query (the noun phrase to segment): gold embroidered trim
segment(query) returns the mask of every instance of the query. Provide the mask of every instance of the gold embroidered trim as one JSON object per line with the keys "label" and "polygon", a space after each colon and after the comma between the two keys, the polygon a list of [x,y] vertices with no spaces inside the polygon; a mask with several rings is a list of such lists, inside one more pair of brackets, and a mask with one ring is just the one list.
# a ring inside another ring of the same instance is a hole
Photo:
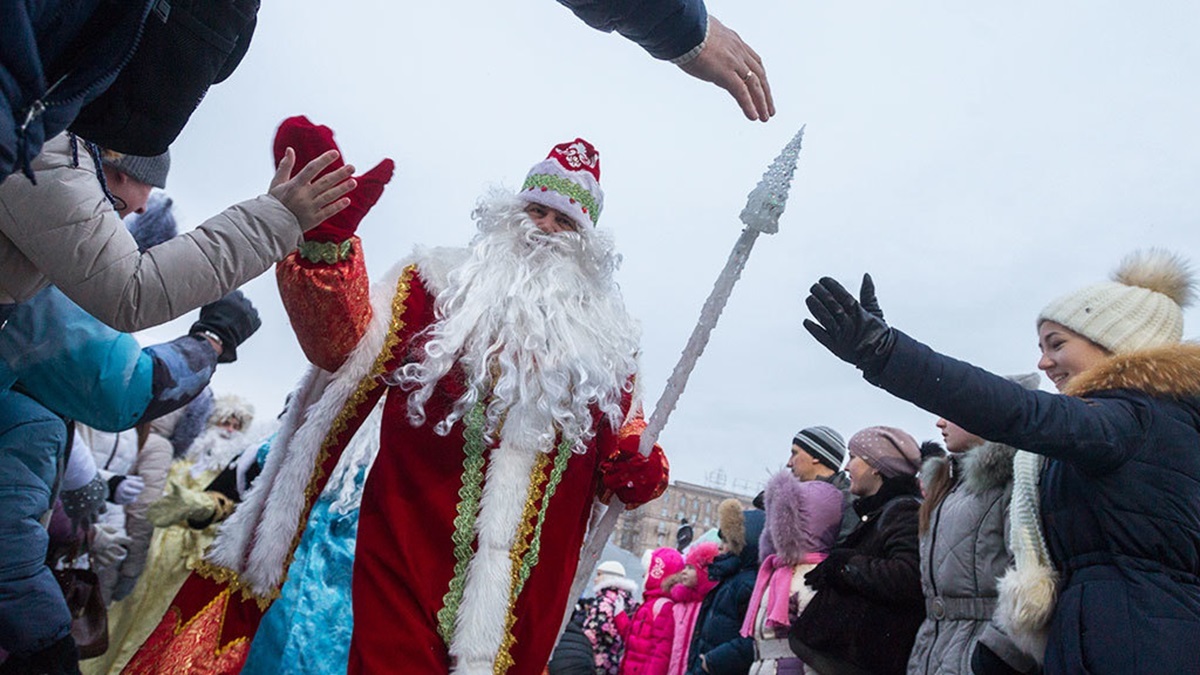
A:
{"label": "gold embroidered trim", "polygon": [[[543,490],[539,494],[538,485],[549,461],[549,455],[540,452],[530,476],[530,488],[522,514],[522,520],[510,553],[512,564],[510,601],[505,624],[505,632],[494,666],[494,675],[504,675],[515,663],[510,651],[516,642],[513,630],[516,621],[515,606],[524,586],[540,558],[541,535],[550,502],[555,493],[572,455],[572,444],[564,440],[557,448],[553,468]],[[542,503],[538,509],[539,498]]]}
{"label": "gold embroidered trim", "polygon": [[[309,508],[319,492],[319,485],[325,476],[321,468],[329,456],[329,450],[336,442],[337,437],[347,428],[350,419],[373,389],[381,385],[379,378],[386,370],[386,365],[400,339],[400,333],[406,324],[402,319],[411,290],[412,275],[417,271],[414,264],[404,269],[398,280],[391,308],[391,325],[383,345],[370,370],[342,407],[321,444],[305,492],[305,505]],[[243,599],[254,598],[260,609],[264,610],[279,596],[295,553],[307,523],[307,519],[302,519],[298,526],[283,565],[283,570],[279,583],[264,595],[258,594],[232,570],[203,561],[197,566],[197,572],[220,583],[227,583],[232,591],[240,591]]]}
{"label": "gold embroidered trim", "polygon": [[[213,672],[228,672],[241,666],[248,654],[251,638],[244,636],[235,638],[222,646],[220,640],[227,614],[227,605],[231,598],[231,591],[227,589],[222,591],[186,622],[182,621],[182,612],[177,605],[172,605],[162,620],[122,672],[131,674],[193,671],[197,660]],[[174,625],[167,629],[164,624],[174,617]]]}

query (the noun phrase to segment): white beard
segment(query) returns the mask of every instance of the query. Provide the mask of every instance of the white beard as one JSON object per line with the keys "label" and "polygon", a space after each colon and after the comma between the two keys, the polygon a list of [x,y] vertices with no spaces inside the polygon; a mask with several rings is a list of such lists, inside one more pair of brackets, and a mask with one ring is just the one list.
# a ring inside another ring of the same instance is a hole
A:
{"label": "white beard", "polygon": [[589,227],[580,233],[547,234],[539,230],[523,212],[524,204],[510,193],[495,193],[481,200],[473,215],[481,231],[471,243],[467,259],[451,271],[435,302],[436,322],[424,331],[423,359],[395,370],[390,380],[410,390],[407,415],[414,426],[425,424],[425,406],[438,382],[454,368],[461,367],[467,390],[435,426],[435,432],[444,436],[482,397],[487,401],[485,435],[491,441],[499,428],[502,442],[511,447],[549,452],[559,434],[579,453],[594,434],[591,406],[596,406],[614,428],[622,422],[622,396],[631,392],[641,328],[627,313],[612,274],[619,265],[610,234]]}
{"label": "white beard", "polygon": [[198,477],[207,471],[219,471],[225,468],[247,445],[245,434],[241,432],[233,432],[217,427],[210,426],[192,443],[186,454],[186,459],[194,464],[190,470],[193,477]]}

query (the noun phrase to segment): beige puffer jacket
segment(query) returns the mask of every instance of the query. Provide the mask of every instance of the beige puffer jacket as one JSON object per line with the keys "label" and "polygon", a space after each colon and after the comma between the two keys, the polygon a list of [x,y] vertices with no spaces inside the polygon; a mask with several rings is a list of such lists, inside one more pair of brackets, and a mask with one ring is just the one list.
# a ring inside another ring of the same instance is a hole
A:
{"label": "beige puffer jacket", "polygon": [[161,324],[216,300],[260,274],[298,247],[302,234],[297,219],[279,200],[266,194],[232,206],[192,230],[142,253],[102,191],[92,159],[79,142],[77,167],[70,137],[64,133],[45,143],[42,152],[33,162],[37,185],[18,173],[7,177],[0,186],[0,304],[25,301],[51,282],[89,313],[117,330],[130,332]]}

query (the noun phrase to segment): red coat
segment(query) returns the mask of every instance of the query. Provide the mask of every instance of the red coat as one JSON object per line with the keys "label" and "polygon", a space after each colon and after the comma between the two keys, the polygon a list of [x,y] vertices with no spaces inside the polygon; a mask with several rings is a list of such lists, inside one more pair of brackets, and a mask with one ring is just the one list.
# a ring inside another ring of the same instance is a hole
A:
{"label": "red coat", "polygon": [[[494,491],[496,500],[518,508],[517,537],[511,545],[482,556],[476,552],[475,529],[462,520],[486,489],[489,470],[514,456],[498,459],[492,447],[469,448],[461,420],[446,437],[434,434],[431,422],[414,429],[406,419],[407,392],[382,385],[380,376],[413,359],[413,337],[434,321],[433,298],[420,274],[410,268],[400,278],[386,306],[375,303],[375,317],[388,316],[388,336],[377,359],[373,353],[357,392],[347,400],[321,448],[302,511],[306,514],[345,446],[380,396],[385,397],[379,452],[364,489],[353,578],[354,627],[349,666],[350,673],[444,673],[450,669],[449,643],[477,640],[479,632],[498,631],[504,636],[494,658],[511,675],[540,674],[549,658],[565,608],[591,509],[605,478],[633,486],[630,493],[617,493],[627,503],[640,503],[658,496],[666,484],[666,463],[658,451],[653,476],[628,474],[617,457],[635,442],[644,424],[640,419],[617,430],[597,419],[596,432],[585,453],[560,456],[557,451],[528,460],[533,468],[520,474],[521,489]],[[372,313],[360,250],[354,239],[354,256],[334,265],[310,263],[293,256],[278,266],[281,294],[304,352],[314,364],[339,376],[361,365],[359,341],[369,328]],[[179,659],[201,658],[229,648],[252,635],[260,615],[253,602],[230,602],[228,610],[200,602],[215,595],[230,597],[224,576],[219,582],[193,577],[176,598],[179,613],[164,620],[152,662],[169,653]],[[481,615],[480,602],[461,591],[471,562],[488,566],[483,589],[503,589],[501,603],[493,601]],[[462,383],[447,374],[426,406],[428,420],[441,420],[461,392]],[[203,606],[217,635],[184,646],[178,639],[180,622],[187,627]],[[300,530],[278,534],[294,548]],[[477,512],[480,523],[489,517],[485,498]],[[466,461],[476,450],[482,459],[478,467]],[[462,616],[487,619],[463,622]]]}

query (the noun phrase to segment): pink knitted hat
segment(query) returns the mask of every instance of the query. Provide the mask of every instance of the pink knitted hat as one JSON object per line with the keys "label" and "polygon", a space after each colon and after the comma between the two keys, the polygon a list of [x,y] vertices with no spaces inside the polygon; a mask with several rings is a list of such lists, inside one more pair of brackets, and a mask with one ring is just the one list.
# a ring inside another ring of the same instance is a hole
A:
{"label": "pink knitted hat", "polygon": [[904,475],[915,476],[921,467],[921,457],[918,443],[909,433],[893,427],[877,426],[862,430],[852,436],[848,444],[849,454],[853,457],[859,457],[886,478]]}

